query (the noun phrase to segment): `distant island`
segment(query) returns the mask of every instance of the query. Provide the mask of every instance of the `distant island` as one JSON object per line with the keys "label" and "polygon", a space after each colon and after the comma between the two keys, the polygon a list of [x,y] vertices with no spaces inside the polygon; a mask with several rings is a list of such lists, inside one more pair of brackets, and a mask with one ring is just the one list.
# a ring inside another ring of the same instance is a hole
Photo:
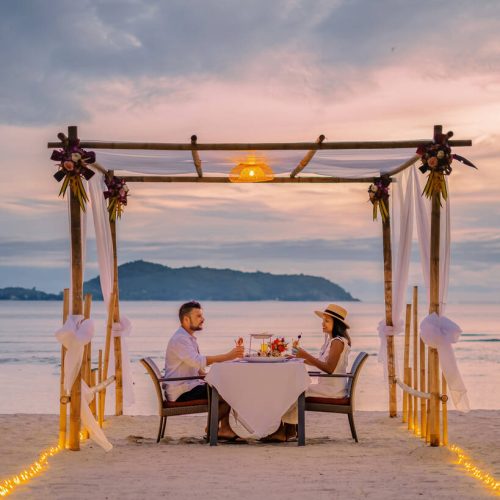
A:
{"label": "distant island", "polygon": [[[118,269],[120,300],[140,301],[145,300],[172,300],[181,301],[189,299],[223,301],[248,301],[269,300],[292,301],[359,301],[348,292],[338,285],[324,278],[301,274],[295,275],[279,275],[261,272],[245,272],[228,269],[216,269],[197,266],[193,267],[174,268],[140,260],[121,265]],[[61,300],[62,294],[48,294],[34,289],[12,288],[0,289],[0,300]],[[94,300],[103,300],[98,276],[84,283],[84,293],[91,293]]]}

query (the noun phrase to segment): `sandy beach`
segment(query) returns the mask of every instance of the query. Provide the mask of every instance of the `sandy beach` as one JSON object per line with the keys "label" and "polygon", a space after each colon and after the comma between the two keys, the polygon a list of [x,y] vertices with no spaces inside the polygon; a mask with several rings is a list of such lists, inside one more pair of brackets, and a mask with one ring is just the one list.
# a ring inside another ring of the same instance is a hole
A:
{"label": "sandy beach", "polygon": [[[157,445],[155,441],[158,418],[141,416],[110,417],[106,423],[106,434],[115,446],[108,454],[90,441],[83,442],[81,452],[64,451],[50,458],[48,470],[16,490],[12,497],[19,498],[83,499],[194,498],[218,499],[223,498],[414,498],[421,496],[432,498],[485,498],[493,495],[483,484],[469,475],[456,461],[456,455],[445,447],[431,448],[408,432],[400,419],[388,419],[386,412],[357,412],[356,419],[360,441],[357,445],[350,437],[347,419],[341,415],[307,414],[307,439],[305,447],[300,448],[293,442],[282,444],[264,444],[254,440],[244,444],[222,444],[215,448],[205,445],[202,438],[205,419],[203,415],[185,416],[168,419],[166,438]],[[57,443],[57,415],[0,415],[0,428],[2,439],[0,458],[0,479],[5,479],[36,459],[40,451]],[[500,478],[500,457],[495,443],[500,442],[500,425],[497,411],[476,410],[466,414],[449,412],[450,442],[460,446],[480,468],[496,477]]]}

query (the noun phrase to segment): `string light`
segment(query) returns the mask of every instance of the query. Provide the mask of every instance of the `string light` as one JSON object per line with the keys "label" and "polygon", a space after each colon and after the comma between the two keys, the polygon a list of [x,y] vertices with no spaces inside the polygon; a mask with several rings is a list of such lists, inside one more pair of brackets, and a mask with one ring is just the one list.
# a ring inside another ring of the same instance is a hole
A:
{"label": "string light", "polygon": [[500,481],[496,480],[492,475],[483,471],[473,463],[471,458],[467,456],[465,452],[460,448],[453,444],[448,447],[452,452],[456,453],[457,457],[457,464],[462,465],[465,469],[468,472],[475,478],[479,480],[485,484],[490,490],[500,493]]}
{"label": "string light", "polygon": [[[20,473],[0,482],[0,497],[5,497],[13,492],[15,488],[30,481],[33,478],[39,475],[48,465],[48,459],[58,453],[63,449],[59,446],[55,446],[48,449],[48,450],[41,452],[37,461],[30,465]],[[79,434],[81,442],[88,437],[82,430]]]}
{"label": "string light", "polygon": [[17,487],[28,482],[34,477],[38,476],[48,465],[48,459],[61,451],[61,447],[56,446],[40,453],[38,460],[29,466],[20,473],[5,480],[0,483],[0,497],[4,497],[10,494]]}

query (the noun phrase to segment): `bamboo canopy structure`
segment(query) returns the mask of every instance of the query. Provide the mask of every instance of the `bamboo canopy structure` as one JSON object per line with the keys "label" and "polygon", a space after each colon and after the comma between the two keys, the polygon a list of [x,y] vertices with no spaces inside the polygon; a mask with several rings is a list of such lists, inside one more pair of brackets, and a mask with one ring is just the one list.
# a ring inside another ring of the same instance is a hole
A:
{"label": "bamboo canopy structure", "polygon": [[[127,182],[228,184],[233,181],[229,176],[227,170],[233,158],[213,155],[231,152],[252,152],[281,154],[279,165],[280,171],[265,183],[284,184],[311,183],[315,184],[342,183],[372,183],[381,178],[391,182],[392,177],[415,164],[420,156],[414,152],[400,158],[391,157],[391,161],[380,160],[377,164],[361,158],[360,163],[367,162],[368,168],[355,171],[346,156],[336,158],[334,154],[352,151],[387,151],[419,148],[432,143],[433,139],[385,141],[356,141],[326,142],[323,133],[314,142],[268,143],[198,143],[197,135],[192,135],[188,143],[130,142],[78,140],[76,126],[70,126],[67,137],[81,148],[101,150],[104,161],[93,166],[112,177],[114,171],[126,172],[119,177]],[[428,426],[431,446],[439,445],[439,405],[440,401],[439,358],[435,349],[429,349],[429,369],[427,382],[425,375],[425,358],[417,368],[417,337],[414,337],[414,361],[413,372],[409,371],[404,383],[397,379],[395,369],[394,336],[387,335],[387,355],[389,406],[389,416],[394,417],[397,413],[396,384],[400,385],[413,395],[411,419],[416,426],[417,397],[421,397],[421,434]],[[100,369],[99,383],[108,379],[109,350],[114,348],[116,395],[116,415],[123,414],[120,339],[116,338],[111,346],[111,324],[120,320],[117,263],[116,221],[110,221],[113,243],[114,275],[113,291],[109,306],[108,322],[103,365]],[[73,314],[81,314],[83,290],[82,275],[82,252],[80,206],[75,196],[70,192],[72,279],[73,286],[71,304]],[[440,196],[435,193],[432,198],[430,265],[430,301],[429,312],[439,313],[439,290]],[[387,326],[393,327],[393,292],[391,226],[390,210],[387,205],[387,216],[382,218],[382,237],[384,284],[385,321]],[[71,405],[69,441],[71,449],[79,450],[80,410],[80,375],[72,388],[70,399]],[[473,145],[471,140],[448,140],[449,147],[464,147]],[[104,417],[105,386],[103,387],[98,413],[101,424]],[[135,154],[115,153],[119,151],[159,152],[153,158]],[[48,142],[48,148],[65,148],[64,134],[59,134],[60,142]],[[434,141],[442,132],[442,126],[434,126]],[[307,152],[296,158],[286,155],[295,151]],[[168,154],[184,153],[190,156],[173,156],[168,164]],[[429,416],[423,414],[429,398]],[[90,366],[85,366],[85,377],[90,373]],[[429,382],[429,397],[423,387]],[[191,171],[181,172],[188,164]],[[420,340],[421,353],[426,351]],[[420,371],[420,392],[417,378]],[[140,163],[149,164],[141,170]]]}

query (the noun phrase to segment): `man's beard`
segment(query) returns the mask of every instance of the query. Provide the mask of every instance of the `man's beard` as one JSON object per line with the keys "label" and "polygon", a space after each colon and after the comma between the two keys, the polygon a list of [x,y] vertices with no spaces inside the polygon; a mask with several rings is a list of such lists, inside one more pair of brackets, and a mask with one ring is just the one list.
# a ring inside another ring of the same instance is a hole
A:
{"label": "man's beard", "polygon": [[191,327],[192,331],[201,331],[203,329],[203,325],[201,324],[197,326],[193,326]]}

